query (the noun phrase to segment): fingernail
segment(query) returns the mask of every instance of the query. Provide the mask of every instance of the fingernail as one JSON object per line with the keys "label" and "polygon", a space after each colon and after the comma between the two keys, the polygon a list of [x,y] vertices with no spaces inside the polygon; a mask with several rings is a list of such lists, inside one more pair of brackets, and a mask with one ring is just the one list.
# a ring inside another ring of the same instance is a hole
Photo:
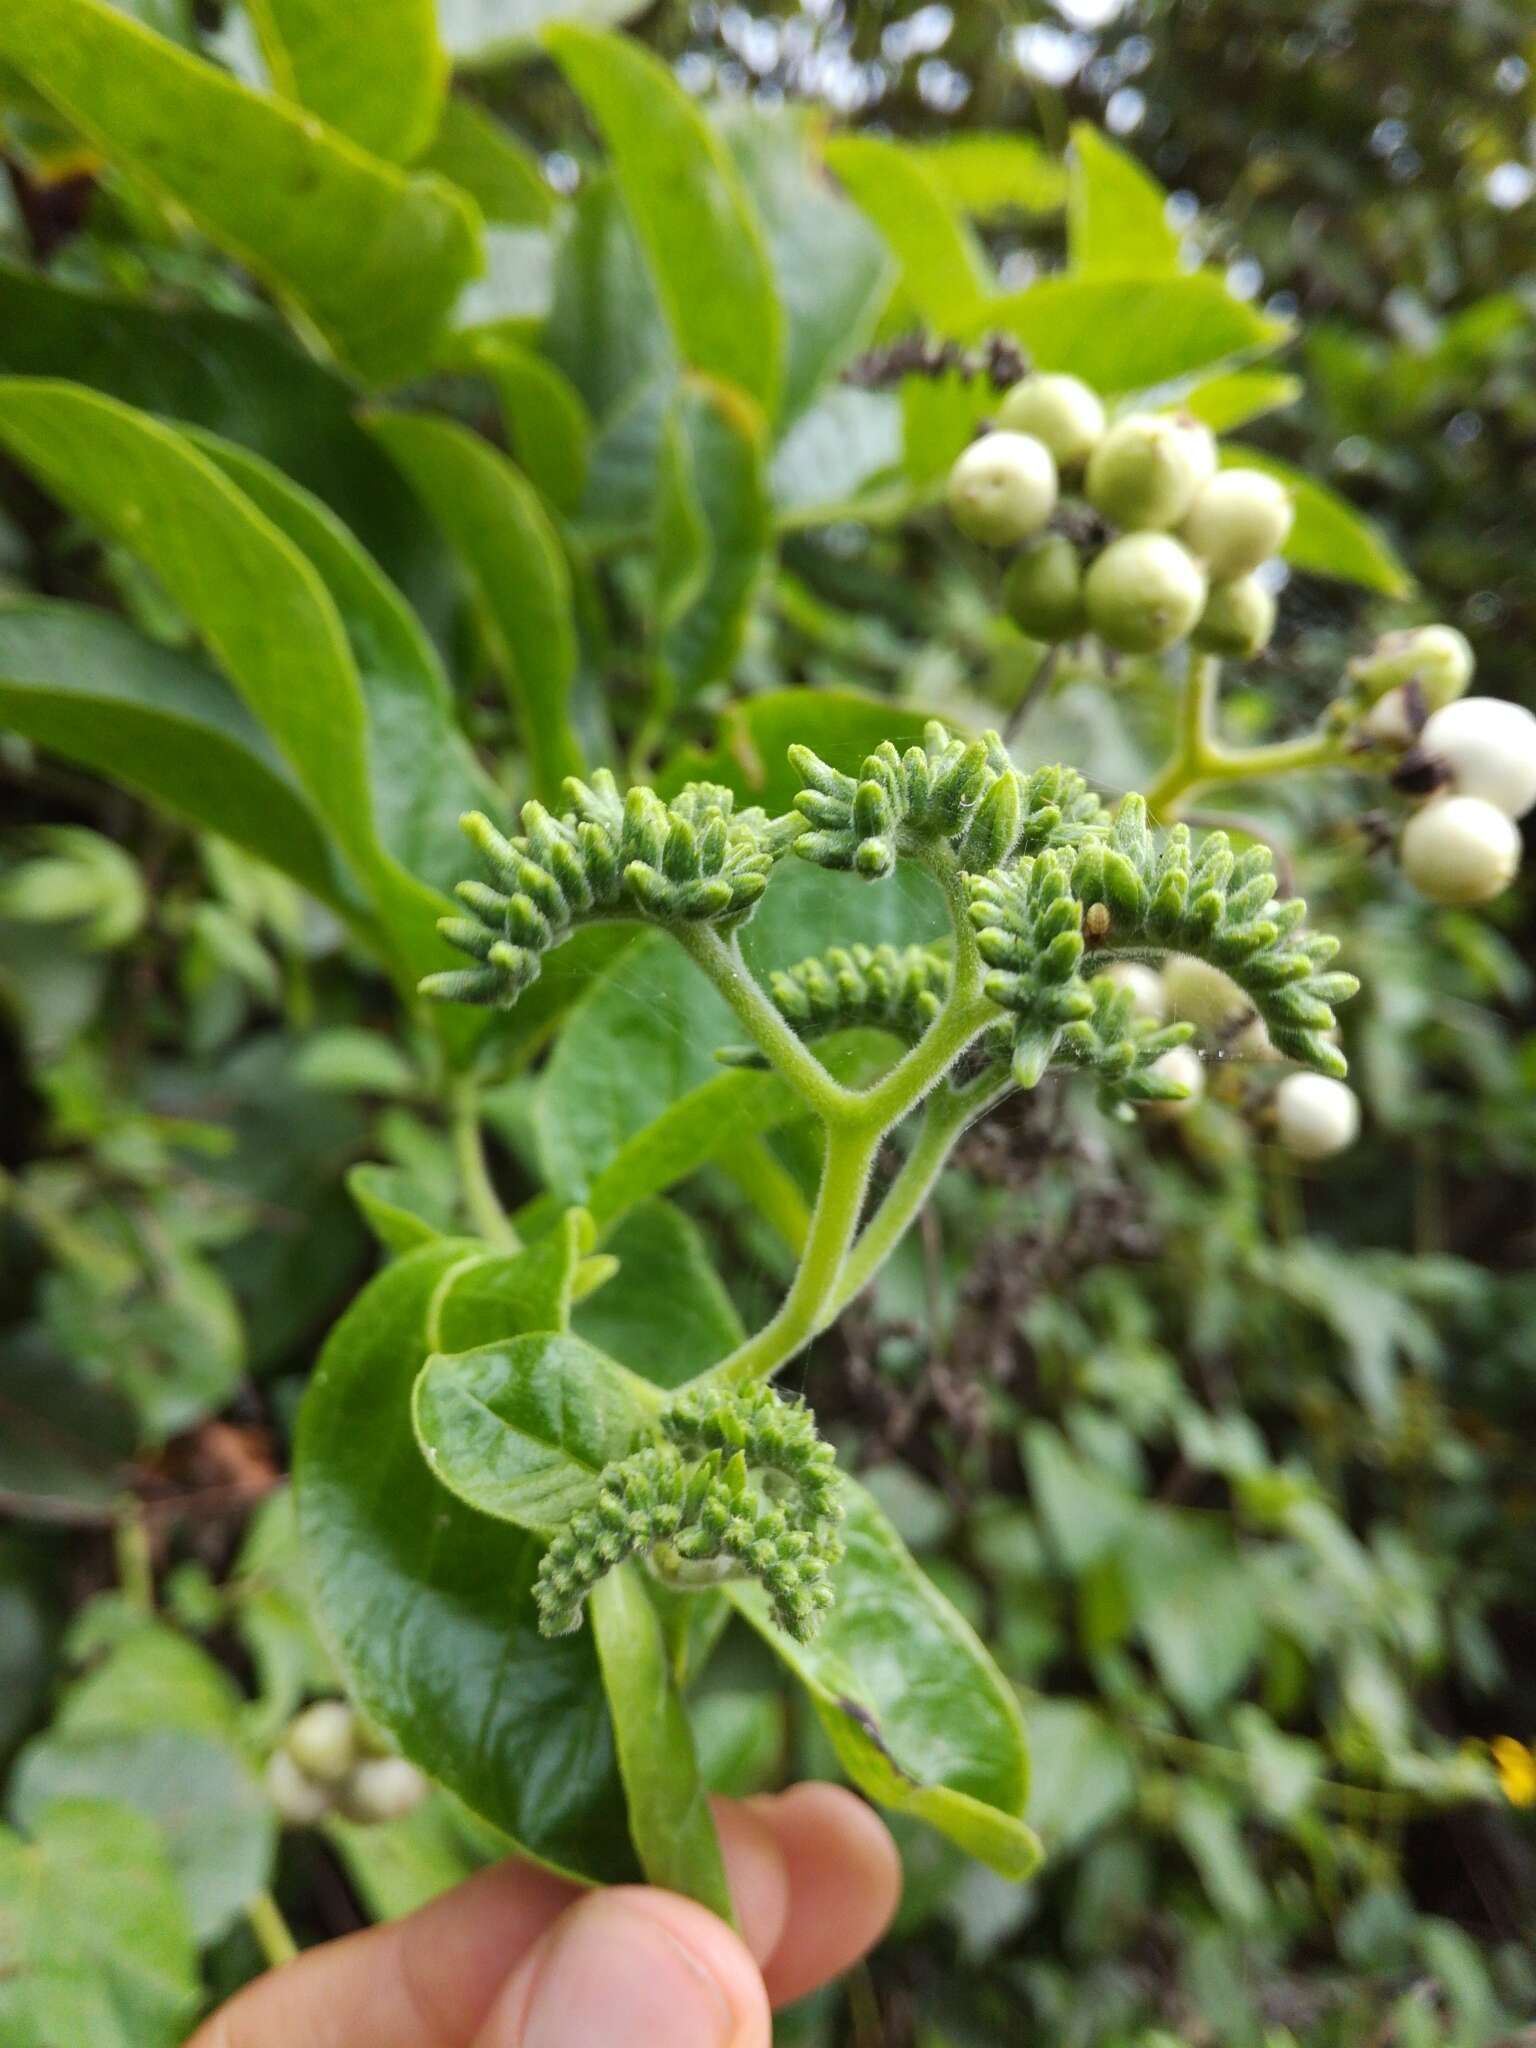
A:
{"label": "fingernail", "polygon": [[548,1938],[550,1949],[533,1986],[519,2048],[598,2048],[598,2044],[624,2044],[624,2048],[730,2048],[736,2029],[730,2000],[711,1970],[649,1909],[641,1895],[618,1890],[591,1895],[570,1908]]}

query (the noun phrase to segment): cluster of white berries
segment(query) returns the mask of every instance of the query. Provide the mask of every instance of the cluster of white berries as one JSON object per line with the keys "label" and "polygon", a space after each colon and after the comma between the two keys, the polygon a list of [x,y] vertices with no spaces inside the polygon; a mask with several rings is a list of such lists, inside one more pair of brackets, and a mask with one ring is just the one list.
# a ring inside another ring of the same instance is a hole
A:
{"label": "cluster of white berries", "polygon": [[1400,834],[1399,859],[1404,875],[1422,895],[1437,903],[1464,907],[1489,901],[1509,886],[1519,868],[1522,846],[1517,821],[1536,805],[1536,716],[1510,701],[1465,695],[1475,662],[1466,638],[1448,625],[1430,625],[1387,635],[1349,668],[1349,691],[1341,701],[1365,742],[1398,754],[1397,785],[1423,797]]}
{"label": "cluster of white berries", "polygon": [[[1264,1063],[1278,1060],[1266,1030],[1242,990],[1221,971],[1189,956],[1175,955],[1159,970],[1134,962],[1119,962],[1105,970],[1124,988],[1130,990],[1138,1013],[1158,1023],[1179,1020],[1195,1024],[1224,1063]],[[1260,1105],[1264,1122],[1284,1151],[1300,1160],[1319,1161],[1348,1149],[1359,1137],[1361,1118],[1359,1098],[1345,1082],[1306,1070],[1287,1072]],[[1164,1053],[1153,1070],[1189,1089],[1185,1099],[1144,1105],[1141,1115],[1152,1120],[1175,1121],[1187,1116],[1207,1087],[1208,1064],[1191,1043]]]}
{"label": "cluster of white berries", "polygon": [[428,1779],[412,1764],[392,1752],[346,1701],[332,1698],[307,1707],[292,1720],[267,1765],[266,1788],[283,1822],[294,1827],[312,1826],[333,1812],[356,1823],[379,1823],[403,1817],[421,1803],[430,1788]]}
{"label": "cluster of white berries", "polygon": [[[1057,643],[1091,630],[1113,649],[1134,654],[1156,654],[1187,638],[1211,652],[1249,658],[1268,643],[1275,624],[1275,600],[1256,571],[1285,544],[1293,518],[1289,493],[1275,479],[1255,469],[1218,470],[1217,440],[1208,427],[1187,415],[1137,412],[1110,423],[1090,387],[1068,374],[1031,374],[1008,390],[1000,403],[997,428],[974,441],[958,458],[948,480],[948,505],[955,523],[967,536],[989,546],[1021,548],[1008,572],[1004,597],[1014,621],[1034,639]],[[1073,481],[1111,537],[1089,547],[1053,523],[1065,481]]]}

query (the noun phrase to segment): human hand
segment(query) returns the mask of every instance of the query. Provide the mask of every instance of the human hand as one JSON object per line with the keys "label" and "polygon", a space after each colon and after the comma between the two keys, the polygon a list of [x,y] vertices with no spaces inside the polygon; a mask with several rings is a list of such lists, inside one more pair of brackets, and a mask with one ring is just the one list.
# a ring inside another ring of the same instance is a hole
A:
{"label": "human hand", "polygon": [[897,1905],[901,1869],[891,1837],[871,1809],[839,1786],[807,1782],[777,1796],[713,1804],[741,1936],[701,1906],[674,1894],[639,1886],[586,1892],[532,1866],[509,1861],[482,1872],[411,1916],[308,1951],[301,1959],[256,1981],[206,2022],[188,2048],[486,2048],[770,2048],[770,2008],[794,2000],[848,1968],[880,1937]]}

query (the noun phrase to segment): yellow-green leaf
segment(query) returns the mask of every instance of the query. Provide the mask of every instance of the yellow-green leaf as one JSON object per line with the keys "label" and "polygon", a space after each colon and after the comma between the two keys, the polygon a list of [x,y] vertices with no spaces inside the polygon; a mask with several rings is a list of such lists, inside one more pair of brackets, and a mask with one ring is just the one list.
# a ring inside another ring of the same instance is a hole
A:
{"label": "yellow-green leaf", "polygon": [[831,137],[823,149],[827,164],[879,230],[901,264],[901,290],[924,320],[946,335],[979,320],[991,286],[990,269],[985,253],[921,154],[885,138],[860,134]]}
{"label": "yellow-green leaf", "polygon": [[1136,160],[1089,123],[1079,122],[1072,129],[1068,199],[1068,245],[1071,272],[1080,277],[1153,277],[1178,274],[1181,239],[1166,217],[1166,192]]}
{"label": "yellow-green leaf", "polygon": [[411,162],[431,139],[437,127],[447,81],[447,61],[438,39],[434,0],[371,0],[365,22],[333,0],[246,0],[275,88],[369,151],[395,162]]}

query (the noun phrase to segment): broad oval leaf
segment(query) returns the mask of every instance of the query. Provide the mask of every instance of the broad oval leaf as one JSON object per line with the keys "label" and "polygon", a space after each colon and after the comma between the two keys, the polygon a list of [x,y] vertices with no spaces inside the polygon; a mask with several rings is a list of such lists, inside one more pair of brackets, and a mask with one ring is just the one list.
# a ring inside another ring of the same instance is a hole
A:
{"label": "broad oval leaf", "polygon": [[310,110],[367,151],[402,164],[418,156],[437,130],[447,81],[447,62],[438,39],[434,0],[373,0],[361,34],[358,19],[328,0],[246,0],[275,89]]}
{"label": "broad oval leaf", "polygon": [[783,386],[784,321],[760,227],[731,156],[664,62],[632,41],[566,22],[545,30],[546,45],[591,113],[609,148],[624,200],[646,253],[681,357],[688,366],[739,387],[773,417]]}
{"label": "broad oval leaf", "polygon": [[477,218],[467,200],[439,178],[407,176],[281,100],[262,95],[143,27],[104,0],[8,0],[0,21],[0,56],[14,63],[103,153],[183,207],[215,242],[301,306],[343,359],[368,380],[387,382],[422,368],[460,292],[481,266]]}
{"label": "broad oval leaf", "polygon": [[539,1533],[552,1533],[594,1498],[601,1469],[632,1451],[656,1415],[658,1403],[652,1390],[576,1337],[543,1331],[456,1355],[431,1357],[422,1369],[413,1393],[413,1421],[423,1456],[437,1479],[462,1501],[487,1516]]}
{"label": "broad oval leaf", "polygon": [[862,134],[831,137],[824,147],[825,161],[884,238],[901,265],[901,290],[921,317],[943,334],[960,331],[983,319],[992,287],[991,269],[983,249],[921,154],[887,138]]}
{"label": "broad oval leaf", "polygon": [[775,1073],[740,1070],[713,1076],[679,1098],[625,1142],[591,1184],[586,1204],[600,1230],[607,1230],[637,1204],[668,1189],[727,1150],[804,1112],[794,1094]]}
{"label": "broad oval leaf", "polygon": [[1339,495],[1308,474],[1246,445],[1228,442],[1221,451],[1223,466],[1258,468],[1286,485],[1292,496],[1294,524],[1282,554],[1296,567],[1392,596],[1405,596],[1414,588],[1412,577],[1381,533]]}
{"label": "broad oval leaf", "polygon": [[1068,249],[1071,274],[1084,277],[1164,277],[1177,275],[1180,263],[1180,236],[1167,220],[1167,193],[1141,164],[1090,123],[1078,122],[1072,127],[1068,192]]}
{"label": "broad oval leaf", "polygon": [[1058,212],[1067,197],[1067,172],[1058,158],[1027,134],[971,131],[906,143],[907,152],[919,161],[954,209],[975,219],[989,221],[1017,212],[1031,215]]}
{"label": "broad oval leaf", "polygon": [[437,1482],[422,1459],[410,1425],[411,1388],[428,1353],[427,1323],[436,1292],[485,1253],[465,1241],[444,1241],[405,1255],[372,1281],[335,1327],[300,1411],[295,1470],[299,1521],[318,1622],[363,1709],[394,1735],[405,1753],[538,1860],[583,1880],[624,1881],[635,1876],[609,1720],[589,1631],[552,1643],[538,1632],[531,1590],[541,1540],[465,1508]]}
{"label": "broad oval leaf", "polygon": [[766,437],[760,414],[738,391],[700,378],[686,378],[678,391],[672,415],[678,431],[675,439],[709,545],[697,582],[690,586],[662,636],[660,652],[680,696],[687,698],[727,676],[740,650],[756,591],[767,571],[773,534],[766,486]]}
{"label": "broad oval leaf", "polygon": [[591,1220],[582,1209],[567,1209],[556,1224],[525,1249],[511,1253],[489,1253],[455,1273],[435,1294],[427,1324],[428,1350],[447,1353],[467,1352],[531,1332],[563,1331],[568,1327],[576,1272],[593,1239]]}
{"label": "broad oval leaf", "polygon": [[618,1271],[577,1307],[573,1320],[577,1333],[653,1385],[675,1389],[735,1349],[747,1334],[730,1295],[710,1261],[704,1236],[690,1217],[672,1203],[652,1199],[629,1211],[605,1244],[605,1252],[618,1261]]}
{"label": "broad oval leaf", "polygon": [[845,1478],[845,1558],[834,1574],[836,1601],[813,1641],[800,1645],[773,1625],[761,1588],[747,1582],[728,1585],[727,1595],[808,1690],[841,1763],[858,1786],[879,1803],[922,1819],[1001,1874],[1021,1880],[1039,1863],[1039,1843],[1022,1818],[1028,1793],[1028,1757],[1022,1717],[1012,1689],[972,1630],[929,1581],[867,1492]]}

